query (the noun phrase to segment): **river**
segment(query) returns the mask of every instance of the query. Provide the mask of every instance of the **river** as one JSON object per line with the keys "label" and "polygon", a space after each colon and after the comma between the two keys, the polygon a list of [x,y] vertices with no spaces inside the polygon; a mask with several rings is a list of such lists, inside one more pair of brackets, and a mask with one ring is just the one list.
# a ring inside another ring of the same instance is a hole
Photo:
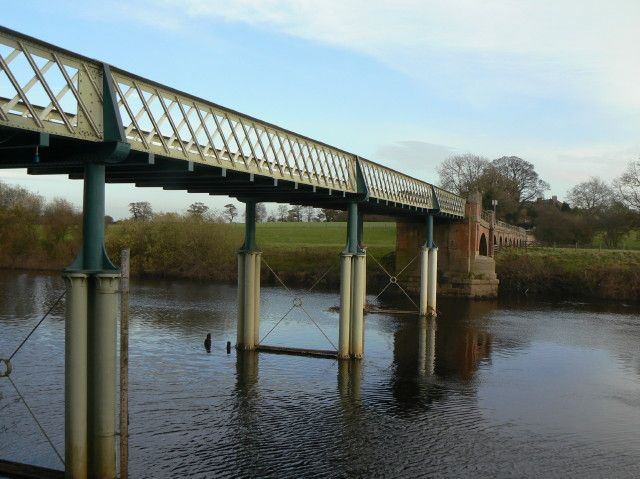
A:
{"label": "river", "polygon": [[[269,354],[226,354],[226,341],[235,343],[236,287],[196,281],[132,281],[130,351],[130,471],[133,478],[216,477],[412,477],[437,476],[494,477],[638,477],[640,473],[640,311],[638,306],[608,303],[548,302],[543,300],[474,302],[441,298],[439,320],[430,322],[408,313],[369,313],[365,320],[365,360],[341,364],[334,360]],[[15,357],[12,376],[58,449],[63,451],[64,309],[60,304]],[[64,287],[58,275],[0,271],[0,358],[11,353]],[[0,458],[61,469],[61,465],[7,380],[0,377]],[[301,309],[295,307],[264,342],[268,344],[328,349],[332,347]],[[333,343],[337,343],[337,293],[293,291],[303,297],[303,305]],[[292,306],[291,295],[282,288],[262,287],[262,332],[263,336]],[[381,307],[407,311],[412,306],[407,300],[397,299]],[[204,351],[203,339],[210,332],[214,341],[211,353]]]}

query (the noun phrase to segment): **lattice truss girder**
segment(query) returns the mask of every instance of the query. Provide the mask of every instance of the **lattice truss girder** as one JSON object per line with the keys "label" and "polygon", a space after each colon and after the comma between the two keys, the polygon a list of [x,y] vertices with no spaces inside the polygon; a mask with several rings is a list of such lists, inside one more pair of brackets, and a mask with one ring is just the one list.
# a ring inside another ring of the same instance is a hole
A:
{"label": "lattice truss girder", "polygon": [[114,70],[113,77],[121,115],[127,139],[134,149],[152,152],[156,154],[219,166],[225,168],[308,184],[334,190],[357,192],[355,161],[351,155],[248,117],[131,77]]}
{"label": "lattice truss girder", "polygon": [[[307,184],[341,192],[358,193],[357,164],[359,160],[365,184],[370,197],[397,205],[436,210],[456,216],[464,216],[464,200],[458,196],[406,175],[324,144],[216,105],[140,78],[112,67],[113,84],[126,138],[134,150],[152,153],[170,158],[202,163],[238,171]],[[93,141],[103,141],[103,68],[101,63],[4,29],[0,33],[0,125]]]}
{"label": "lattice truss girder", "polygon": [[78,138],[84,140],[101,141],[103,137],[102,112],[102,72],[99,64],[70,56],[63,52],[41,46],[23,39],[15,38],[0,32],[0,123],[19,128]]}
{"label": "lattice truss girder", "polygon": [[392,170],[381,165],[365,160],[361,160],[362,172],[369,191],[370,196],[382,200],[421,208],[432,209],[436,207],[432,197],[432,185]]}
{"label": "lattice truss girder", "polygon": [[433,188],[438,204],[440,211],[449,214],[457,216],[464,217],[465,213],[465,205],[466,203],[465,199],[450,192],[434,186]]}

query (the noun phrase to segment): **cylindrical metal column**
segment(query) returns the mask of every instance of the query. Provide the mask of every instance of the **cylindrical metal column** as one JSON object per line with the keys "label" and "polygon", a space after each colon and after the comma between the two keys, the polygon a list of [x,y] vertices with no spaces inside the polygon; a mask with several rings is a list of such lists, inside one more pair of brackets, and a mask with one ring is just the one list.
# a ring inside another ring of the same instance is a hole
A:
{"label": "cylindrical metal column", "polygon": [[238,263],[238,275],[237,298],[237,332],[236,347],[239,349],[243,349],[244,345],[244,289],[245,254],[243,251],[239,251],[237,255]]}
{"label": "cylindrical metal column", "polygon": [[347,250],[349,253],[356,254],[358,251],[358,204],[355,202],[350,202],[348,206],[347,227]]}
{"label": "cylindrical metal column", "polygon": [[432,214],[428,214],[426,218],[426,239],[425,237],[426,242],[426,246],[430,248],[435,246],[433,239],[433,216]]}
{"label": "cylindrical metal column", "polygon": [[256,274],[255,271],[256,261],[255,259],[256,253],[252,252],[245,252],[244,271],[244,300],[243,339],[243,347],[246,351],[255,349],[255,300],[255,278]]}
{"label": "cylindrical metal column", "polygon": [[428,291],[427,298],[427,307],[429,316],[436,316],[436,302],[437,280],[437,259],[438,247],[431,247],[428,252],[428,272],[427,287]]}
{"label": "cylindrical metal column", "polygon": [[422,316],[428,316],[428,247],[424,245],[421,249],[420,266],[420,286],[419,315]]}
{"label": "cylindrical metal column", "polygon": [[246,202],[245,219],[245,239],[243,247],[244,251],[254,251],[256,248],[256,203],[253,201]]}
{"label": "cylindrical metal column", "polygon": [[100,271],[103,267],[104,227],[105,201],[105,165],[88,162],[85,166],[85,171],[83,197],[83,227],[82,250],[82,265],[84,270],[91,271]]}
{"label": "cylindrical metal column", "polygon": [[365,273],[365,254],[353,255],[352,268],[352,282],[351,335],[351,356],[355,358],[362,358],[364,343],[364,334],[363,301],[364,297],[363,293]]}
{"label": "cylindrical metal column", "polygon": [[257,346],[260,339],[260,313],[261,277],[261,253],[256,251],[255,256],[255,281],[254,285],[255,289],[254,294],[254,345]]}
{"label": "cylindrical metal column", "polygon": [[363,309],[366,309],[367,305],[367,278],[366,274],[367,270],[367,262],[366,251],[363,255],[364,269],[364,275],[362,279],[362,299]]}
{"label": "cylindrical metal column", "polygon": [[88,389],[87,382],[87,317],[88,275],[80,273],[68,273],[63,275],[66,285],[65,340],[65,477],[69,479],[87,478],[88,463],[87,400]]}
{"label": "cylindrical metal column", "polygon": [[340,255],[340,305],[339,328],[339,349],[338,354],[339,358],[344,359],[349,358],[350,346],[351,310],[351,281],[352,261],[353,255],[345,253]]}
{"label": "cylindrical metal column", "polygon": [[118,300],[119,273],[99,273],[92,276],[89,283],[89,352],[89,405],[88,409],[89,427],[89,465],[92,477],[111,479],[116,477],[115,433],[116,417],[116,339]]}

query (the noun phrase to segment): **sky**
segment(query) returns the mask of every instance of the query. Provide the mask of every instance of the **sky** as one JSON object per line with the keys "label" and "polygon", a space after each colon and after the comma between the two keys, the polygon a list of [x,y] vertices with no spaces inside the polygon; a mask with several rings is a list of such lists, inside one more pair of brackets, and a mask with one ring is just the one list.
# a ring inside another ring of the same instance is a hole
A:
{"label": "sky", "polygon": [[[438,183],[436,167],[451,154],[472,152],[491,159],[506,155],[517,155],[533,163],[542,178],[552,186],[548,194],[563,198],[573,185],[594,175],[610,180],[620,175],[629,161],[640,159],[640,0],[450,0],[322,0],[137,0],[31,1],[11,2],[3,1],[0,24],[333,145],[433,183]],[[198,200],[218,209],[229,199],[121,185],[107,185],[107,213],[117,218],[128,217],[128,202],[151,201],[155,211],[182,211]],[[29,176],[21,170],[0,170],[0,181],[22,185],[47,197],[61,196],[81,205],[82,183],[62,176]]]}

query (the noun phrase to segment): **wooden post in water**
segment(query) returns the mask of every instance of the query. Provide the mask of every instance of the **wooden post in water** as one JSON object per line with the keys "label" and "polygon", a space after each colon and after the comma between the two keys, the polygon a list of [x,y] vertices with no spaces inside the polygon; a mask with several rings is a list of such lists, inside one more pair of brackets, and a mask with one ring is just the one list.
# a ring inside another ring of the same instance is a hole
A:
{"label": "wooden post in water", "polygon": [[129,437],[128,432],[129,417],[128,410],[128,358],[129,328],[129,287],[130,265],[130,249],[124,249],[121,253],[121,313],[120,336],[120,479],[128,479],[128,442]]}

